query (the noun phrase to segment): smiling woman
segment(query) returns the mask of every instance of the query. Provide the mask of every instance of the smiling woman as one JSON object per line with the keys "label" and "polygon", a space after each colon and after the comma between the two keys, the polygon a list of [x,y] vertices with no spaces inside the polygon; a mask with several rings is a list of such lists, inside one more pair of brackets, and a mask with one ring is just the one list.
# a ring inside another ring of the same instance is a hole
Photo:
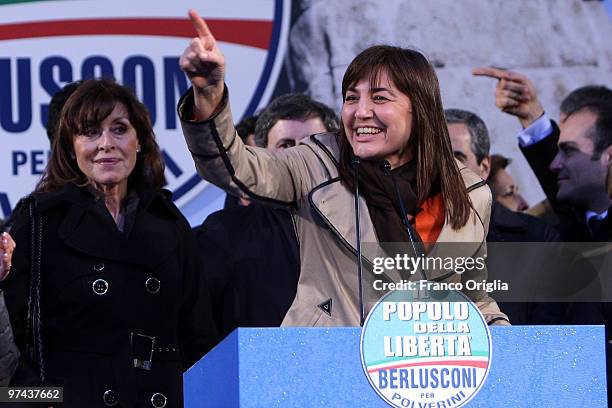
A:
{"label": "smiling woman", "polygon": [[83,83],[68,100],[62,110],[58,128],[55,136],[48,168],[37,186],[37,191],[45,192],[54,190],[68,183],[74,183],[80,186],[91,185],[102,192],[116,191],[120,197],[127,192],[127,187],[138,189],[149,187],[161,188],[164,184],[163,163],[157,142],[155,140],[146,108],[136,100],[129,89],[106,80],[91,80]]}
{"label": "smiling woman", "polygon": [[[373,252],[391,255],[390,249],[380,246],[386,243],[399,243],[402,249],[420,247],[439,256],[446,249],[437,243],[458,242],[463,243],[461,256],[484,257],[491,200],[490,192],[482,180],[454,159],[444,117],[437,78],[431,64],[418,51],[388,46],[375,46],[362,51],[349,65],[342,82],[343,102],[341,131],[337,133],[321,133],[302,140],[298,146],[275,152],[245,146],[236,138],[224,80],[225,60],[204,21],[193,10],[190,15],[198,36],[192,40],[181,57],[180,64],[194,86],[180,101],[179,110],[184,134],[200,175],[235,195],[242,195],[265,203],[285,206],[291,210],[300,248],[301,269],[296,296],[282,324],[296,326],[355,326],[363,322],[364,313],[382,294],[371,285],[377,277],[370,269]],[[465,291],[476,302],[489,323],[507,324],[506,317],[484,290]],[[487,279],[485,271],[459,273],[442,271],[428,275],[429,279],[446,282]],[[365,272],[361,282],[357,272],[359,239],[374,251],[364,251]],[[421,275],[402,276],[401,271],[385,271],[384,281],[413,280]],[[363,196],[355,198],[355,184],[363,190]],[[354,204],[357,200],[360,205],[358,226]],[[358,163],[360,174],[357,179],[354,163]],[[410,252],[411,256],[425,256],[422,252]]]}
{"label": "smiling woman", "polygon": [[123,188],[127,188],[127,179],[135,167],[137,154],[140,150],[137,134],[130,122],[126,107],[119,102],[110,114],[100,123],[99,127],[93,126],[84,130],[85,134],[77,135],[74,139],[74,150],[78,166],[88,178],[94,182],[99,189],[105,189],[121,183]]}
{"label": "smiling woman", "polygon": [[[350,64],[343,78],[342,89],[344,100],[342,111],[343,125],[338,142],[340,147],[340,172],[346,185],[353,186],[350,170],[353,155],[367,160],[364,164],[366,176],[377,173],[370,164],[386,160],[395,173],[402,172],[407,176],[405,169],[414,168],[415,174],[410,176],[411,187],[402,182],[407,177],[399,177],[399,186],[409,214],[414,215],[415,205],[435,196],[438,192],[444,201],[444,216],[450,219],[450,223],[455,229],[464,226],[469,216],[469,199],[453,156],[446,124],[440,113],[442,105],[437,78],[432,66],[422,54],[417,51],[388,46],[375,46],[362,51]],[[368,204],[371,211],[375,211],[371,198]],[[394,195],[394,191],[386,191],[387,195]]]}
{"label": "smiling woman", "polygon": [[345,136],[350,144],[355,155],[364,159],[384,159],[390,162],[392,167],[397,167],[411,160],[412,156],[408,146],[412,125],[412,105],[409,97],[400,91],[391,80],[386,70],[380,72],[375,84],[367,77],[361,79],[346,90],[342,112]]}
{"label": "smiling woman", "polygon": [[163,164],[146,109],[127,88],[106,80],[90,80],[80,84],[63,107],[48,166],[34,193],[17,209],[12,233],[17,244],[13,257],[13,271],[3,283],[7,306],[22,356],[19,368],[13,380],[14,385],[50,385],[64,387],[64,407],[123,406],[182,406],[182,374],[210,348],[216,337],[211,318],[206,283],[200,276],[197,250],[188,224],[172,202],[169,193],[161,189],[164,181]]}

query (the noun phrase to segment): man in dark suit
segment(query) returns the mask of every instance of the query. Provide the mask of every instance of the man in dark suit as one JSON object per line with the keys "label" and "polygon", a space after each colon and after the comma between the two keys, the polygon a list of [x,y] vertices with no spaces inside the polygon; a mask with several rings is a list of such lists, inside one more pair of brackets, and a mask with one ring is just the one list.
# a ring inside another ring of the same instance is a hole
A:
{"label": "man in dark suit", "polygon": [[517,117],[523,129],[518,136],[519,146],[528,161],[559,220],[559,230],[564,241],[577,242],[610,241],[612,226],[608,217],[608,210],[612,203],[606,185],[606,177],[608,169],[612,163],[612,90],[603,86],[587,86],[579,88],[569,94],[562,102],[559,126],[549,118],[539,101],[534,86],[526,76],[518,73],[492,68],[476,68],[473,73],[499,79],[496,89],[496,105],[504,112]]}
{"label": "man in dark suit", "polygon": [[[513,242],[555,242],[559,240],[558,233],[546,223],[536,218],[517,211],[522,200],[518,193],[518,188],[513,188],[506,195],[493,194],[493,200],[487,243]],[[477,174],[484,179],[490,181],[492,174],[492,162],[490,153],[490,140],[487,128],[482,119],[472,112],[456,109],[446,109],[445,113],[455,157]],[[509,316],[511,324],[543,324],[558,323],[562,320],[564,312],[564,306],[555,304],[549,304],[518,302],[499,302],[500,308]],[[501,271],[491,266],[496,265],[508,264],[507,260],[496,261],[495,253],[507,254],[502,245],[497,244],[493,247],[501,252],[490,250],[488,262],[491,277],[498,277],[505,281],[514,280],[507,270]],[[499,203],[502,197],[506,206]],[[498,167],[494,173],[500,172]]]}
{"label": "man in dark suit", "polygon": [[[272,327],[280,325],[295,296],[299,277],[300,264],[299,247],[290,212],[282,208],[273,208],[253,201],[247,206],[239,206],[222,210],[212,214],[195,231],[209,281],[213,307],[213,314],[222,336],[227,336],[235,327]],[[300,140],[313,134],[337,130],[338,121],[334,111],[302,94],[291,94],[278,97],[260,114],[255,127],[255,142],[257,146],[273,150],[289,148],[298,144]]]}
{"label": "man in dark suit", "polygon": [[[559,221],[559,229],[562,239],[569,242],[612,242],[612,202],[607,184],[608,173],[612,164],[612,90],[604,86],[587,86],[579,88],[569,94],[563,101],[560,108],[559,126],[548,117],[539,101],[533,84],[525,75],[492,68],[475,68],[472,73],[498,79],[495,95],[497,107],[506,113],[516,116],[524,129],[518,136],[520,148],[538,179]],[[599,270],[599,279],[604,282],[602,296],[586,303],[574,303],[570,312],[571,323],[582,324],[606,324],[606,338],[608,390],[612,387],[612,308],[610,288],[607,284],[609,270]],[[598,256],[609,256],[609,252]]]}

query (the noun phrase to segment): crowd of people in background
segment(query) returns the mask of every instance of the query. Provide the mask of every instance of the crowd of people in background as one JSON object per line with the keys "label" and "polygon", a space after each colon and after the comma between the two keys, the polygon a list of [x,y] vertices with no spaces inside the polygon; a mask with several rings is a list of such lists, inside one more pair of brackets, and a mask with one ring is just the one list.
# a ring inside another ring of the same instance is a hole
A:
{"label": "crowd of people in background", "polygon": [[[476,241],[479,235],[469,227],[480,217],[487,243],[611,242],[612,236],[612,89],[590,83],[571,92],[561,103],[558,121],[549,116],[528,76],[495,68],[474,68],[473,75],[496,78],[495,99],[481,102],[498,106],[501,115],[516,116],[523,131],[495,136],[515,139],[546,196],[546,201],[529,206],[509,171],[510,159],[494,152],[487,126],[477,113],[455,108],[442,110],[433,67],[416,51],[383,46],[373,47],[358,55],[348,68],[342,87],[343,107],[340,117],[329,107],[302,94],[281,95],[253,117],[243,118],[234,128],[222,76],[225,62],[203,20],[191,13],[197,34],[180,61],[193,86],[178,105],[188,147],[202,176],[229,190],[224,209],[212,214],[192,231],[163,189],[163,163],[145,109],[127,89],[105,79],[71,83],[54,97],[49,110],[48,133],[52,148],[51,161],[33,195],[20,203],[0,240],[0,275],[5,302],[0,298],[0,385],[61,384],[81,391],[64,394],[69,406],[115,405],[118,400],[130,407],[145,397],[155,406],[181,405],[181,373],[236,327],[359,325],[364,307],[356,300],[357,286],[339,271],[356,269],[353,201],[355,157],[359,157],[367,212],[362,235],[381,241],[421,242],[418,250],[428,252],[429,245],[456,230]],[[606,324],[606,347],[611,348],[612,304],[597,298],[589,302],[553,301],[500,302],[472,293],[491,324]],[[368,145],[382,130],[397,130],[398,144],[392,150]],[[43,246],[43,264],[33,265],[33,254]],[[142,386],[134,391],[123,383],[136,381]],[[387,171],[370,159],[387,161]],[[114,310],[112,319],[98,311]],[[608,350],[608,371],[612,365],[612,351]]]}

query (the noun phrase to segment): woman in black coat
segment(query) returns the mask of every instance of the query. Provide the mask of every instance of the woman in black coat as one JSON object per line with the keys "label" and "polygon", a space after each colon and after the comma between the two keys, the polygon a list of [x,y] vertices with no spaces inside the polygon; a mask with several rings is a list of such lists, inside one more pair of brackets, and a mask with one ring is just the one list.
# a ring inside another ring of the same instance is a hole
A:
{"label": "woman in black coat", "polygon": [[13,381],[14,385],[44,384],[64,387],[64,406],[68,407],[182,407],[182,374],[211,348],[216,336],[211,317],[205,280],[199,273],[198,254],[189,226],[162,187],[164,181],[162,160],[145,107],[137,101],[128,89],[106,80],[89,80],[80,85],[64,106],[48,167],[32,196],[20,205],[11,233],[18,244],[12,259],[12,272],[4,283],[7,304],[22,359]]}

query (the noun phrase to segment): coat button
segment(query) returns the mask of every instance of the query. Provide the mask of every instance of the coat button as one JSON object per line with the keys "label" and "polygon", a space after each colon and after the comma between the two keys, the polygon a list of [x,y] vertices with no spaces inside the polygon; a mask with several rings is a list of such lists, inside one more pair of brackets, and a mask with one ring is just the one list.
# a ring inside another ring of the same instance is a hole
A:
{"label": "coat button", "polygon": [[160,285],[160,280],[154,277],[149,277],[146,281],[145,283],[146,289],[149,293],[154,294],[158,293],[160,289],[161,283]]}
{"label": "coat button", "polygon": [[117,393],[113,390],[108,390],[104,392],[103,397],[103,401],[105,405],[110,407],[115,406],[118,402],[119,398]]}
{"label": "coat button", "polygon": [[99,262],[95,264],[94,265],[93,269],[98,272],[104,270],[105,266],[103,262]]}
{"label": "coat button", "polygon": [[152,395],[151,399],[151,403],[153,407],[158,408],[163,408],[165,407],[167,403],[167,399],[165,395],[161,393],[156,393]]}
{"label": "coat button", "polygon": [[95,294],[99,295],[103,295],[107,293],[109,285],[108,284],[104,279],[98,279],[93,282],[92,287]]}

